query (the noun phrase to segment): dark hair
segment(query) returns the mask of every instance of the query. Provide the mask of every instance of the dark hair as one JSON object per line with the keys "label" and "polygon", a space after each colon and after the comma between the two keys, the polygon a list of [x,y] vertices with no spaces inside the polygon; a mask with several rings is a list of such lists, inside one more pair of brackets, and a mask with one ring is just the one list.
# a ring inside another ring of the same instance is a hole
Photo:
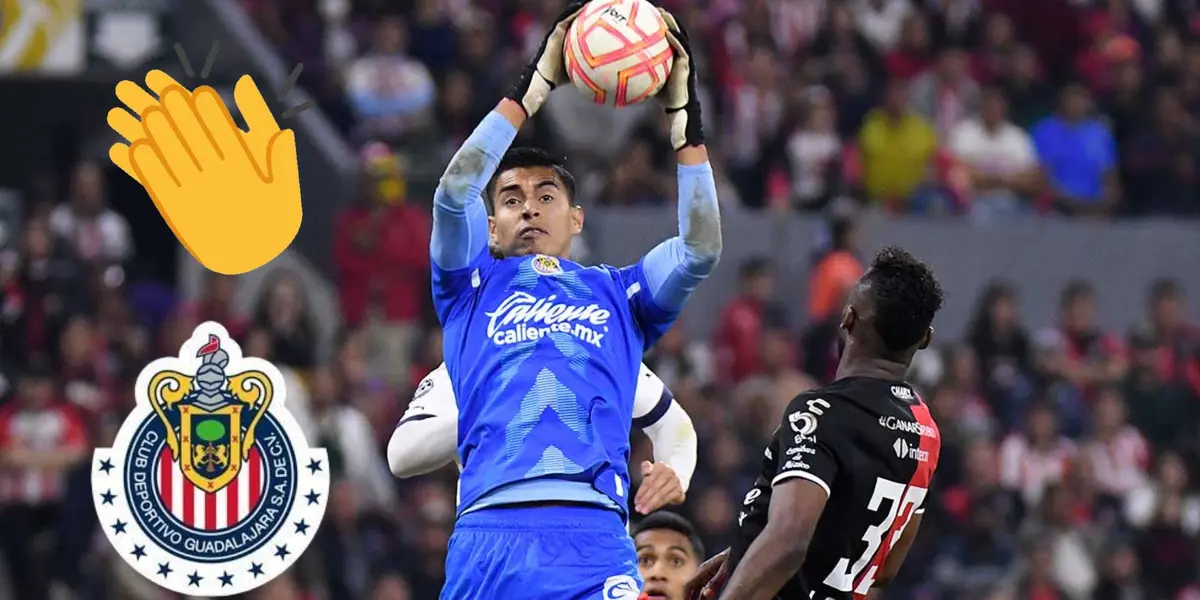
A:
{"label": "dark hair", "polygon": [[981,91],[981,98],[995,98],[1000,100],[1007,105],[1008,98],[1003,88],[994,84],[990,84],[983,87]]}
{"label": "dark hair", "polygon": [[1154,281],[1151,286],[1149,296],[1152,303],[1156,303],[1170,299],[1180,299],[1183,295],[1183,289],[1181,285],[1177,280],[1170,278],[1162,278]]}
{"label": "dark hair", "polygon": [[774,270],[773,263],[766,257],[754,255],[743,261],[739,267],[739,277],[743,281],[766,275],[772,274]]}
{"label": "dark hair", "polygon": [[886,247],[877,253],[863,278],[873,299],[874,311],[872,325],[886,348],[892,351],[903,351],[919,343],[931,324],[936,312],[943,307],[944,295],[941,287],[930,268],[903,249],[895,247]]}
{"label": "dark hair", "polygon": [[1051,400],[1044,398],[1035,398],[1029,405],[1027,411],[1027,415],[1031,415],[1038,412],[1049,414],[1058,420],[1059,414],[1058,406]]}
{"label": "dark hair", "polygon": [[1082,280],[1072,280],[1065,285],[1062,291],[1060,299],[1060,309],[1066,309],[1070,307],[1080,300],[1086,299],[1090,299],[1094,296],[1095,290],[1091,284]]}
{"label": "dark hair", "polygon": [[567,169],[564,160],[556,157],[541,149],[530,147],[515,147],[508,150],[501,159],[485,190],[487,205],[490,211],[494,208],[493,203],[496,183],[500,175],[509,170],[523,168],[537,168],[542,167],[551,169],[562,182],[570,200],[574,201],[576,194],[576,181],[574,177]]}
{"label": "dark hair", "polygon": [[676,532],[687,538],[697,559],[703,561],[705,557],[703,545],[695,528],[689,521],[676,513],[660,510],[645,517],[632,528],[631,537],[636,538],[641,532],[664,529]]}
{"label": "dark hair", "polygon": [[991,334],[993,327],[991,312],[994,306],[999,302],[1006,299],[1011,300],[1016,298],[1017,293],[1015,287],[1008,280],[996,279],[989,282],[977,299],[969,329],[971,337],[983,337]]}
{"label": "dark hair", "polygon": [[830,244],[830,249],[834,251],[850,250],[851,235],[855,230],[857,226],[856,220],[852,217],[838,217],[830,220],[829,224]]}

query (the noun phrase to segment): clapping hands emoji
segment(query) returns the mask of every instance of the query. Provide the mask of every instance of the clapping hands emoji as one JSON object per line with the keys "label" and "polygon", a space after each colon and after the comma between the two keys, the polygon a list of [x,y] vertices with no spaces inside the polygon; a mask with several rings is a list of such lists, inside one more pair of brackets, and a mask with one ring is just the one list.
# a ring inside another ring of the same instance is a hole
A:
{"label": "clapping hands emoji", "polygon": [[117,97],[132,113],[117,107],[108,113],[108,124],[130,144],[116,143],[109,150],[112,162],[142,184],[173,233],[195,259],[211,271],[231,275],[246,273],[269,262],[287,248],[299,230],[302,214],[295,136],[291,129],[281,130],[251,76],[242,76],[235,86],[234,99],[248,127],[246,132],[238,127],[221,97],[210,86],[201,86],[190,92],[167,74],[157,69],[146,74],[146,86],[153,95],[132,81],[121,81],[116,88]]}

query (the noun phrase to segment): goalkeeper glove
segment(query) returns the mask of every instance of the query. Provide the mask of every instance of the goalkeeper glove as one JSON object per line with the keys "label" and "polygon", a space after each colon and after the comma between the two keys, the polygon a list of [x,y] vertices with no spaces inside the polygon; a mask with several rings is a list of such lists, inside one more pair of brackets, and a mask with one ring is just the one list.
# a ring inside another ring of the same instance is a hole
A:
{"label": "goalkeeper glove", "polygon": [[670,120],[670,137],[673,148],[677,151],[685,147],[704,145],[704,139],[697,84],[697,69],[690,45],[689,35],[667,10],[658,8],[668,27],[668,39],[674,52],[673,68],[657,98],[663,105]]}
{"label": "goalkeeper glove", "polygon": [[588,0],[577,0],[570,3],[556,19],[533,58],[527,63],[518,79],[509,90],[506,97],[518,103],[523,109],[527,117],[531,117],[541,108],[550,92],[559,85],[568,82],[563,53],[567,30],[586,4]]}

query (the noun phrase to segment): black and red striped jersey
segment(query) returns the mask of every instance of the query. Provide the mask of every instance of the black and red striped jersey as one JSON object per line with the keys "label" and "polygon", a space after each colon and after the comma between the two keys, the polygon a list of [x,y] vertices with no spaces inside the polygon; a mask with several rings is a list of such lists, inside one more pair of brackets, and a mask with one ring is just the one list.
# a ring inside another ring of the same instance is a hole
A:
{"label": "black and red striped jersey", "polygon": [[807,479],[824,489],[829,497],[813,536],[802,568],[776,596],[776,600],[846,600],[864,598],[912,515],[923,512],[928,491],[940,452],[940,435],[927,407],[908,383],[865,377],[848,377],[823,388],[801,394],[791,401],[762,459],[760,476],[744,499],[738,517],[738,534],[731,550],[732,569],[766,525],[773,487],[795,478]]}

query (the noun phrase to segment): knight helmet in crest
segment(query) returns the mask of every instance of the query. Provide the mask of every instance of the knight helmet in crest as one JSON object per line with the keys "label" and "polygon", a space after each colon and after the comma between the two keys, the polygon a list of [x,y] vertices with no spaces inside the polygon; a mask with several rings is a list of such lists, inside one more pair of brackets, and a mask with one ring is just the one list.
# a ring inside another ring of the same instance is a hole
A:
{"label": "knight helmet in crest", "polygon": [[207,492],[217,492],[235,479],[254,444],[254,429],[269,406],[274,393],[268,375],[259,371],[247,371],[231,375],[225,371],[229,363],[229,354],[220,347],[220,338],[210,334],[209,341],[196,353],[201,362],[194,376],[174,371],[160,371],[151,380],[148,392],[155,412],[165,427],[168,445],[184,476],[194,485]]}

